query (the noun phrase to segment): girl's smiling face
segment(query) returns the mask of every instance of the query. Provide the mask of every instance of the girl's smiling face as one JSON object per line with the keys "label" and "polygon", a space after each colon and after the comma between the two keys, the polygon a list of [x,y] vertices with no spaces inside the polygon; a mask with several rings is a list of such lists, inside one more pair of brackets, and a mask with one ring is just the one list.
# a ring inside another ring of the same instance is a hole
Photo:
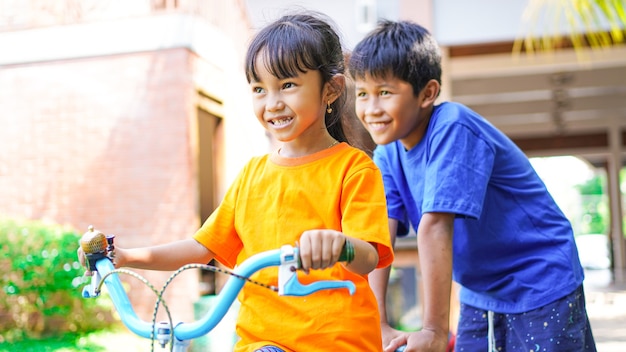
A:
{"label": "girl's smiling face", "polygon": [[254,112],[260,123],[278,140],[284,142],[289,142],[297,140],[312,140],[326,134],[325,121],[326,102],[324,98],[327,94],[327,84],[322,90],[322,79],[319,71],[311,70],[300,72],[294,77],[280,78],[273,75],[268,71],[265,60],[266,55],[258,55],[255,67],[258,80],[252,80],[250,84],[252,95]]}

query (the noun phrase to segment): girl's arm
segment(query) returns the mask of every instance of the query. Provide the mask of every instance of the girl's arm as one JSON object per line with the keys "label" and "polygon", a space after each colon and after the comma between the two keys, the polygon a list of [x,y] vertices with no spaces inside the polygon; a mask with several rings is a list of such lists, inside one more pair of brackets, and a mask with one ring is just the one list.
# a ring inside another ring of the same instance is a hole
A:
{"label": "girl's arm", "polygon": [[357,274],[364,275],[368,274],[376,268],[379,260],[378,252],[376,249],[376,245],[359,239],[345,236],[345,241],[350,241],[354,247],[355,255],[353,261],[344,264],[347,269]]}
{"label": "girl's arm", "polygon": [[116,267],[131,267],[139,269],[158,270],[170,271],[179,269],[183,265],[194,263],[207,264],[210,260],[214,258],[215,254],[194,239],[186,239],[161,245],[128,249],[116,247],[114,263]]}

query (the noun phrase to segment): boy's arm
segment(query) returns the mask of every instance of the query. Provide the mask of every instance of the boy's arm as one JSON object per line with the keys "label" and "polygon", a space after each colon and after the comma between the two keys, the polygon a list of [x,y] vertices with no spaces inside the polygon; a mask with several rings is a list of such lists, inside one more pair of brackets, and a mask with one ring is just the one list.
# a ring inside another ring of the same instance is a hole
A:
{"label": "boy's arm", "polygon": [[[392,329],[386,321],[386,308],[385,299],[389,274],[389,270],[378,269],[370,275],[370,284],[378,301],[381,317],[384,351],[389,352],[394,351],[402,345],[406,345],[406,351],[445,351],[448,341],[451,286],[452,280],[452,241],[454,214],[440,213],[425,213],[420,220],[417,232],[417,236],[421,277],[423,281],[424,293],[422,298],[423,312],[423,327],[419,332],[405,333]],[[394,243],[397,225],[397,221],[390,219],[390,232]]]}
{"label": "boy's arm", "polygon": [[423,303],[424,308],[423,329],[432,332],[436,338],[443,338],[448,339],[450,307],[450,301],[452,278],[452,246],[454,214],[444,213],[425,213],[420,220],[417,233],[421,274],[423,281],[424,292]]}
{"label": "boy's arm", "polygon": [[[388,324],[386,309],[386,299],[389,277],[391,269],[391,265],[387,266],[387,267],[374,270],[369,276],[369,284],[376,298],[379,308],[381,325],[384,329]],[[396,219],[389,219],[389,229],[392,248],[395,244],[396,234],[398,223]]]}

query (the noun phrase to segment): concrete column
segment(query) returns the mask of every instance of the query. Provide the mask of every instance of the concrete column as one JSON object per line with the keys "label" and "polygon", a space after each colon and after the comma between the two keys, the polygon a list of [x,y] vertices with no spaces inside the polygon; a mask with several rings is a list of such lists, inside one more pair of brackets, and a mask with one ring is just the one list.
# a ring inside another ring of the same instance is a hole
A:
{"label": "concrete column", "polygon": [[609,129],[609,150],[610,152],[608,160],[608,191],[610,204],[611,238],[613,253],[613,266],[614,281],[617,285],[626,283],[626,247],[623,230],[622,222],[623,218],[622,207],[622,195],[620,187],[620,179],[619,175],[622,167],[622,131],[617,121],[613,121],[613,125]]}

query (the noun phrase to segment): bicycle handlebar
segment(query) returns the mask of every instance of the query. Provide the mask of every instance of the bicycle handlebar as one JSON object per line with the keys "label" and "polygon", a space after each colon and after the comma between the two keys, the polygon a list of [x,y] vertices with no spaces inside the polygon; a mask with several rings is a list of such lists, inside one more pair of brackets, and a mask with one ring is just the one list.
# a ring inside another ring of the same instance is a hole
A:
{"label": "bicycle handlebar", "polygon": [[[248,258],[233,270],[233,274],[216,297],[217,301],[207,313],[197,321],[179,323],[173,327],[173,336],[180,341],[188,341],[206,334],[212,330],[221,320],[227,312],[245,283],[247,278],[256,272],[266,267],[279,266],[278,281],[278,295],[301,296],[308,295],[320,290],[328,289],[347,288],[352,295],[356,288],[352,281],[320,281],[305,285],[298,282],[296,270],[301,268],[298,248],[287,245],[277,249],[259,253]],[[90,226],[89,231],[81,240],[81,247],[85,251],[90,268],[93,272],[91,284],[83,288],[83,298],[98,297],[102,278],[117,311],[124,325],[135,334],[145,338],[152,338],[162,335],[163,326],[156,325],[142,320],[137,316],[117,274],[106,248],[113,248],[113,236],[102,238],[102,234],[97,232]],[[347,240],[339,260],[350,262],[354,256],[354,250],[350,242]]]}

